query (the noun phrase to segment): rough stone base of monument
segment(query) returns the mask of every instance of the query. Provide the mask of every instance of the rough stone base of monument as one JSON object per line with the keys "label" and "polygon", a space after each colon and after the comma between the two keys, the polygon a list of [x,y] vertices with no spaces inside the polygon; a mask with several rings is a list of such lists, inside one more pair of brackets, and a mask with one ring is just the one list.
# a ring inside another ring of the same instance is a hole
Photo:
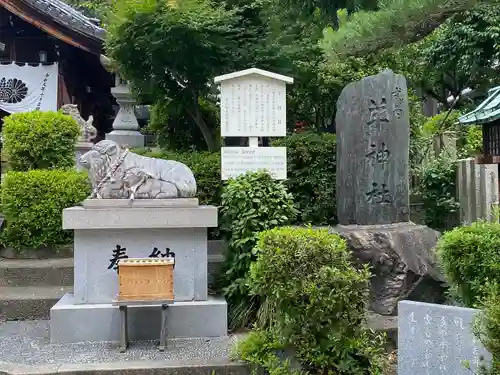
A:
{"label": "rough stone base of monument", "polygon": [[[50,310],[50,343],[102,342],[118,342],[120,333],[120,317],[118,307],[111,304],[76,304],[72,294],[68,293]],[[169,306],[167,320],[167,335],[168,339],[175,338],[218,337],[227,336],[227,303],[222,299],[211,298],[205,301],[177,302]],[[156,306],[129,306],[128,318],[129,324],[128,333],[130,341],[151,340],[158,340],[160,335],[160,318],[161,310],[160,305]]]}
{"label": "rough stone base of monument", "polygon": [[397,315],[397,302],[403,299],[433,303],[442,303],[446,300],[445,293],[445,281],[439,270],[433,250],[440,236],[440,233],[428,227],[411,223],[397,223],[384,225],[360,225],[340,226],[332,227],[331,231],[340,234],[346,241],[356,259],[363,263],[371,264],[373,275],[371,282],[371,304],[370,309],[381,315]]}
{"label": "rough stone base of monument", "polygon": [[111,140],[117,143],[121,146],[131,148],[144,147],[145,143],[145,137],[139,131],[114,130],[106,135],[106,140]]}

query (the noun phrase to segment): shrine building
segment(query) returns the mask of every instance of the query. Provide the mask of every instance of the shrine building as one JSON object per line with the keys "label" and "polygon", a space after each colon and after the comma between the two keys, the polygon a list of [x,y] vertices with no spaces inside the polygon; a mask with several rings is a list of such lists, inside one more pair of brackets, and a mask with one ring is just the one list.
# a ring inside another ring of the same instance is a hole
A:
{"label": "shrine building", "polygon": [[89,115],[94,115],[94,125],[99,131],[97,140],[103,139],[106,133],[112,130],[112,123],[117,110],[116,102],[110,90],[114,85],[114,77],[101,65],[100,56],[103,52],[103,46],[107,31],[97,25],[97,20],[90,19],[60,0],[0,0],[0,118],[12,113],[36,110],[55,111],[65,104],[76,104],[83,118],[87,119]]}

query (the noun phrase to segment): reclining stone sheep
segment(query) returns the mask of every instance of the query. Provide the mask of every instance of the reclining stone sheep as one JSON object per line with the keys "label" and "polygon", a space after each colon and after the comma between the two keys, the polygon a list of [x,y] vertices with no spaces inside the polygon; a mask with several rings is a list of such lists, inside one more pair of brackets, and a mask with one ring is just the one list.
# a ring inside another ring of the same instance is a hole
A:
{"label": "reclining stone sheep", "polygon": [[153,158],[142,156],[121,148],[115,141],[103,140],[95,145],[91,150],[81,156],[79,162],[82,167],[88,169],[93,191],[91,198],[106,199],[157,199],[190,198],[196,196],[196,182],[192,171],[185,165],[180,162]]}

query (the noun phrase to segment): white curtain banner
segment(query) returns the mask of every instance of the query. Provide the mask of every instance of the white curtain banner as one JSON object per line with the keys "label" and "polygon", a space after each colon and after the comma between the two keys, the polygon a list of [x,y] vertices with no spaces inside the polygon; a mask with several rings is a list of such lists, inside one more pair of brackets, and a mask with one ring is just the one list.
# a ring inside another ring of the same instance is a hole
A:
{"label": "white curtain banner", "polygon": [[19,65],[14,62],[10,64],[0,64],[0,108],[8,113],[28,112],[36,110],[45,111],[57,111],[58,69],[58,64],[31,66],[27,64],[23,65]]}

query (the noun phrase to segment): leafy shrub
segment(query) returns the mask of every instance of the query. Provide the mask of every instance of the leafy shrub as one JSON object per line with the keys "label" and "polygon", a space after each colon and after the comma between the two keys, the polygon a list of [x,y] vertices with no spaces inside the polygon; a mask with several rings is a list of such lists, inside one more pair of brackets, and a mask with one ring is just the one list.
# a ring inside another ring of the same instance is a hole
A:
{"label": "leafy shrub", "polygon": [[135,149],[134,152],[146,156],[169,160],[174,160],[186,164],[193,172],[195,176],[197,184],[197,196],[202,204],[220,206],[221,202],[221,198],[222,184],[220,174],[220,153],[200,152],[193,151],[191,152],[175,152],[163,150],[159,151],[153,151],[150,149]]}
{"label": "leafy shrub", "polygon": [[460,227],[445,233],[440,239],[436,248],[441,265],[454,297],[458,299],[470,308],[480,305],[481,301],[490,294],[490,289],[500,287],[500,224],[494,223],[477,222],[469,226]]}
{"label": "leafy shrub", "polygon": [[72,241],[72,232],[62,231],[62,209],[81,203],[90,193],[90,187],[86,174],[77,172],[73,170],[33,170],[26,172],[8,172],[4,177],[1,192],[2,209],[6,222],[6,226],[2,233],[2,241],[4,246],[20,249],[24,247],[34,248],[53,245],[66,244]]}
{"label": "leafy shrub", "polygon": [[444,152],[437,157],[431,160],[420,169],[420,183],[417,189],[417,195],[421,197],[425,214],[425,224],[428,226],[437,230],[446,230],[455,226],[458,224],[458,213],[460,206],[456,198],[456,189],[457,166],[456,160],[450,157]]}
{"label": "leafy shrub", "polygon": [[[254,251],[258,254],[257,261],[251,265],[249,284],[252,292],[268,301],[275,309],[273,323],[267,331],[276,334],[269,347],[270,351],[276,350],[277,343],[293,350],[294,356],[304,371],[317,374],[367,374],[380,373],[382,367],[383,337],[369,332],[365,329],[365,312],[367,307],[370,272],[367,266],[356,268],[353,264],[350,251],[346,247],[345,241],[336,234],[330,234],[327,229],[319,230],[286,227],[273,229],[261,233]],[[246,359],[252,358],[249,352],[251,348],[243,346],[246,351]],[[254,357],[255,362],[260,360],[261,356]]]}
{"label": "leafy shrub", "polygon": [[[491,366],[489,368],[483,363],[477,374],[481,374],[496,375],[500,374],[500,295],[495,287],[491,287],[488,294],[483,303],[481,311],[477,316],[474,323],[473,330],[474,334],[488,351],[492,354],[492,358]],[[464,364],[466,368],[470,369],[470,364],[468,361]]]}
{"label": "leafy shrub", "polygon": [[459,157],[464,158],[471,157],[482,154],[483,144],[482,127],[479,125],[469,125],[465,126],[462,132],[463,143],[459,150]]}
{"label": "leafy shrub", "polygon": [[259,368],[265,368],[268,375],[298,375],[301,373],[297,365],[289,360],[284,360],[282,353],[286,353],[286,347],[275,332],[263,330],[256,330],[248,334],[244,340],[237,341],[234,350],[233,355],[235,358],[246,362],[252,366],[252,374],[258,373]]}
{"label": "leafy shrub", "polygon": [[234,179],[230,179],[224,189],[222,196],[222,205],[220,213],[221,231],[228,240],[228,252],[223,269],[225,273],[222,281],[225,295],[230,307],[230,327],[237,327],[247,324],[252,318],[259,301],[250,298],[246,281],[251,263],[255,260],[256,254],[253,250],[254,245],[256,244],[259,232],[290,223],[296,214],[292,197],[287,191],[283,184],[272,179],[269,174],[261,172],[256,173],[249,172]]}
{"label": "leafy shrub", "polygon": [[293,194],[295,203],[299,213],[296,219],[296,223],[311,223],[316,225],[336,223],[336,196],[335,192],[336,170],[335,160],[336,156],[336,150],[335,135],[326,133],[302,132],[275,141],[272,145],[287,147],[287,167],[288,179],[286,183],[289,191]]}
{"label": "leafy shrub", "polygon": [[5,118],[2,133],[4,142],[3,146],[12,171],[27,171],[33,169],[54,169],[71,167],[75,165],[75,145],[81,130],[76,122],[70,117],[57,112],[47,112],[33,111],[33,112],[13,114]]}
{"label": "leafy shrub", "polygon": [[457,110],[450,111],[444,111],[432,117],[427,118],[423,125],[423,130],[425,135],[435,135],[443,132],[447,130],[454,130],[458,121],[458,119],[461,115],[461,112]]}
{"label": "leafy shrub", "polygon": [[[187,111],[175,101],[170,100],[156,103],[152,106],[151,117],[147,127],[151,133],[157,135],[160,147],[171,150],[183,151],[194,150],[207,150],[207,145],[199,128],[194,122]],[[211,131],[215,130],[213,134],[220,134],[220,129],[217,128],[219,122],[218,118],[219,108],[213,103],[205,99],[199,98],[200,109],[203,117]]]}

